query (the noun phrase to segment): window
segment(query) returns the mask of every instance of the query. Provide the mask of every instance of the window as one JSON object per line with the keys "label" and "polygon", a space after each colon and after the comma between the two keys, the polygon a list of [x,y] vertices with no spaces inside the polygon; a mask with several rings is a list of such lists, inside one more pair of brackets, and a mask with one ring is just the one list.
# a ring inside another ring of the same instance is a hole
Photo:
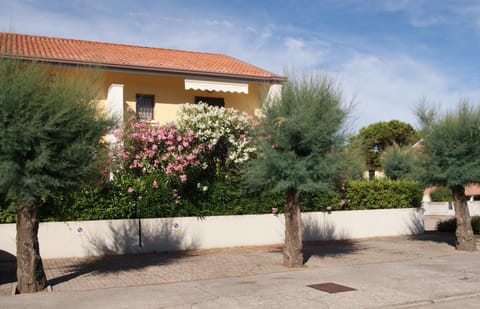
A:
{"label": "window", "polygon": [[136,98],[136,109],[137,117],[138,119],[147,120],[152,120],[153,118],[154,100],[154,96],[150,95],[137,95]]}
{"label": "window", "polygon": [[196,104],[200,102],[202,102],[212,106],[223,107],[225,106],[224,99],[224,98],[203,97],[198,96],[195,97],[195,102]]}

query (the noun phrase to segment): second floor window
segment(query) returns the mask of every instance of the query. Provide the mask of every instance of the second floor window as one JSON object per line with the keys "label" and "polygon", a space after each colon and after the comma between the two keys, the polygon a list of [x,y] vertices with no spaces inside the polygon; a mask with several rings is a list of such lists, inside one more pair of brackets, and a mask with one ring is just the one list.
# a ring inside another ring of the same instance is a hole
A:
{"label": "second floor window", "polygon": [[137,95],[136,98],[136,108],[137,118],[143,120],[153,120],[153,118],[154,112],[153,114],[154,106],[154,96],[150,95]]}

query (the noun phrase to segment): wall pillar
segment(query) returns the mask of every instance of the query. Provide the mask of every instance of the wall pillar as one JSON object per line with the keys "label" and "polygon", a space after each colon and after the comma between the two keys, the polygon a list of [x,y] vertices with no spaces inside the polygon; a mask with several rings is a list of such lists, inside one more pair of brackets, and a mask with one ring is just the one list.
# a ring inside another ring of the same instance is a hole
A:
{"label": "wall pillar", "polygon": [[[107,97],[107,112],[109,116],[114,118],[117,121],[118,129],[122,129],[124,120],[124,90],[123,92],[124,84],[111,84],[108,90]],[[106,137],[110,149],[114,150],[118,141],[114,133],[110,132]],[[110,179],[111,181],[114,177],[113,171],[110,171]]]}
{"label": "wall pillar", "polygon": [[115,118],[118,122],[119,127],[122,127],[124,118],[124,90],[123,92],[124,84],[111,84],[108,90],[107,99],[107,111],[110,116]]}

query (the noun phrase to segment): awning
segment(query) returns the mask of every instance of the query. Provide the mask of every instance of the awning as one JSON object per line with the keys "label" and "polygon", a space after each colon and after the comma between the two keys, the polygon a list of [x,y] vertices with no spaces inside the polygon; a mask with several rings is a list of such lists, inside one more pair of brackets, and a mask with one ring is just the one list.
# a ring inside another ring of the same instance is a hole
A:
{"label": "awning", "polygon": [[185,88],[186,90],[190,89],[197,90],[211,91],[230,92],[234,92],[248,94],[248,84],[246,83],[221,82],[217,81],[199,80],[185,79]]}

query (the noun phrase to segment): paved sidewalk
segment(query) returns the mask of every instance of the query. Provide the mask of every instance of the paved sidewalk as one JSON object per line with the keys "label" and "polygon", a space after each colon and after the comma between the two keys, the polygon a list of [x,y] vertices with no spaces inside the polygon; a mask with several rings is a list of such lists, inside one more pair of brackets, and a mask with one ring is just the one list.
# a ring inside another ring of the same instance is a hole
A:
{"label": "paved sidewalk", "polygon": [[[305,247],[306,265],[303,269],[288,269],[281,265],[281,249],[277,247],[214,250],[171,254],[155,254],[83,259],[44,260],[46,273],[53,287],[53,293],[39,293],[31,295],[9,296],[13,283],[14,271],[12,264],[0,263],[0,308],[65,308],[88,308],[92,307],[107,308],[253,308],[288,308],[293,306],[297,308],[373,308],[377,307],[428,308],[433,305],[445,308],[459,304],[466,308],[480,299],[480,252],[468,253],[456,251],[452,245],[454,240],[452,236],[430,233],[413,238],[405,237],[381,238],[355,241],[311,244]],[[352,287],[355,291],[331,294],[311,288],[306,285],[331,282]]]}

